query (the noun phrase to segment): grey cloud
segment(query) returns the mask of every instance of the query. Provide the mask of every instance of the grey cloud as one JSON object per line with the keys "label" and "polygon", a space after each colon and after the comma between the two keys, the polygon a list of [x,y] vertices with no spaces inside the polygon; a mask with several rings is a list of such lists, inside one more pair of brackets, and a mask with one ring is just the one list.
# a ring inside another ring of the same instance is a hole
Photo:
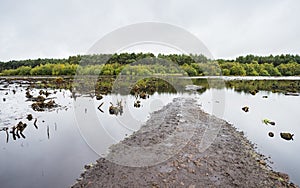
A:
{"label": "grey cloud", "polygon": [[222,0],[202,1],[193,0],[183,1],[167,0],[163,1],[153,0],[144,1],[138,0],[119,1],[115,0],[109,1],[82,1],[78,0],[61,1],[57,0],[47,1],[39,1],[29,0],[25,1],[9,0],[1,0],[0,5],[0,61],[5,61],[13,59],[22,59],[42,57],[65,57],[72,55],[85,53],[95,42],[106,34],[120,27],[135,23],[149,21],[164,22],[185,28],[205,43],[215,57],[229,58],[244,54],[252,53],[264,55],[272,53],[300,53],[300,39],[297,35],[300,31],[300,12],[296,10],[300,5],[298,0],[288,0],[284,1],[278,0],[248,1],[233,0],[229,1]]}

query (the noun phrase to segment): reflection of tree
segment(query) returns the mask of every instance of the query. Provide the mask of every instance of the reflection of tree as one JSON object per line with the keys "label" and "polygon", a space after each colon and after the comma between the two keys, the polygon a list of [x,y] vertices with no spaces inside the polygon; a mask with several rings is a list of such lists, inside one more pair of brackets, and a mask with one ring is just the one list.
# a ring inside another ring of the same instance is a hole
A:
{"label": "reflection of tree", "polygon": [[0,131],[5,131],[6,133],[6,142],[10,141],[9,140],[9,133],[13,134],[12,135],[13,140],[20,139],[21,137],[25,139],[26,138],[24,134],[23,133],[24,129],[25,130],[27,126],[27,124],[20,121],[17,125],[10,127],[12,128],[6,127],[4,127],[0,129]]}
{"label": "reflection of tree", "polygon": [[239,92],[243,91],[244,92],[249,92],[262,90],[266,91],[284,93],[290,92],[293,93],[299,93],[300,91],[300,81],[298,80],[228,80],[223,82],[225,82],[225,86],[221,84],[220,79],[215,78],[217,79],[209,79],[209,84],[207,79],[193,79],[193,82],[195,85],[202,86],[202,88],[208,89],[210,88],[221,89],[225,87],[227,88],[232,88],[236,91]]}
{"label": "reflection of tree", "polygon": [[[156,92],[161,93],[175,93],[177,92],[172,83],[170,83],[162,79],[158,78],[146,78],[140,80],[132,86],[132,88],[130,92],[132,94],[137,94],[137,93],[143,96],[144,96],[146,92],[147,94],[152,95]],[[143,98],[145,98],[144,97],[140,97]],[[127,85],[126,83],[125,85]]]}
{"label": "reflection of tree", "polygon": [[7,127],[2,127],[4,128],[0,128],[0,131],[5,131],[6,133],[6,142],[8,142],[9,138],[9,131],[8,133],[9,128]]}
{"label": "reflection of tree", "polygon": [[283,93],[290,92],[294,93],[296,92],[300,92],[300,81],[298,80],[290,81],[292,80],[236,80],[232,81],[226,81],[226,87],[230,88],[234,88],[237,91],[242,91],[246,92],[263,90],[266,91],[276,92]]}

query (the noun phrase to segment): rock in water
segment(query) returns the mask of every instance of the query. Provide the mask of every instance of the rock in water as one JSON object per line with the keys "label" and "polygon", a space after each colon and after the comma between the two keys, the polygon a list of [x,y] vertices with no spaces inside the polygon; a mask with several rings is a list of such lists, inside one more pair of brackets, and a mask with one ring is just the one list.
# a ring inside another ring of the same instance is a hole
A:
{"label": "rock in water", "polygon": [[247,106],[246,106],[242,108],[243,111],[248,112],[249,111],[249,107]]}
{"label": "rock in water", "polygon": [[269,132],[268,134],[270,137],[274,137],[274,133],[273,132]]}
{"label": "rock in water", "polygon": [[293,138],[294,134],[288,133],[280,133],[281,138],[285,139],[286,140],[293,140]]}
{"label": "rock in water", "polygon": [[140,101],[136,101],[135,103],[134,101],[134,107],[139,108],[141,107]]}
{"label": "rock in water", "polygon": [[101,95],[97,95],[96,98],[96,100],[100,100],[104,97]]}
{"label": "rock in water", "polygon": [[32,114],[28,114],[27,117],[27,118],[30,122],[33,118]]}
{"label": "rock in water", "polygon": [[275,122],[268,119],[263,119],[263,123],[267,125],[269,124],[275,126],[276,123]]}

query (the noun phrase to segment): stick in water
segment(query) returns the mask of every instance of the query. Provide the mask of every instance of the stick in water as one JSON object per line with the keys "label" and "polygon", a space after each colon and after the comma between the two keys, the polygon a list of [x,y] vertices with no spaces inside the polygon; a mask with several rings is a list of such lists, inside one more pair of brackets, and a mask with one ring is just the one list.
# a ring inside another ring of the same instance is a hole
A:
{"label": "stick in water", "polygon": [[49,126],[47,126],[47,135],[48,139],[50,139],[49,128]]}

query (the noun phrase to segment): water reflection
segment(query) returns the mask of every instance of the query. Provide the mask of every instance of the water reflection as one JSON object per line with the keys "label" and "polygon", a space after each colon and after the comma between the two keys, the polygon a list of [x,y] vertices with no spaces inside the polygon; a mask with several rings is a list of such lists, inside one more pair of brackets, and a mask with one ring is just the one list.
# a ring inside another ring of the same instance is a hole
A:
{"label": "water reflection", "polygon": [[[86,117],[85,122],[86,126],[90,123],[89,116],[94,110],[103,127],[102,133],[111,135],[114,139],[110,142],[101,137],[97,141],[101,150],[105,153],[110,145],[118,142],[128,136],[134,131],[139,129],[140,124],[148,119],[150,113],[158,109],[176,97],[192,97],[198,100],[204,110],[213,114],[213,104],[220,105],[226,103],[225,115],[221,117],[231,122],[240,130],[244,131],[247,137],[253,142],[257,144],[260,152],[271,156],[271,160],[275,162],[272,166],[277,170],[289,173],[292,180],[299,184],[300,163],[297,158],[300,144],[298,138],[300,134],[299,121],[299,98],[296,94],[299,90],[298,83],[291,81],[278,83],[274,81],[264,82],[242,82],[238,81],[226,82],[225,88],[216,84],[207,84],[207,80],[195,80],[193,84],[202,86],[196,91],[185,91],[185,87],[180,92],[172,92],[169,86],[164,90],[157,82],[151,91],[141,86],[139,91],[131,88],[130,93],[125,95],[115,94],[109,94],[109,88],[105,94],[97,90],[87,93],[81,93],[77,90],[67,89],[68,83],[65,79],[62,84],[63,88],[52,88],[51,82],[41,82],[41,86],[32,85],[28,82],[23,81],[0,84],[0,97],[7,100],[0,100],[1,107],[0,112],[0,177],[1,187],[67,187],[72,184],[79,175],[84,165],[95,161],[99,157],[87,145],[81,136],[77,128],[72,106],[74,99],[81,101],[81,115]],[[67,111],[55,107],[53,110],[35,111],[30,107],[34,101],[26,99],[27,91],[34,97],[40,96],[41,89],[50,93],[47,97],[42,93],[45,98],[51,98],[64,109],[72,109]],[[212,92],[223,91],[225,95],[226,101],[219,98],[212,99]],[[109,110],[111,106],[118,109],[112,115]],[[95,103],[91,108],[85,105],[89,102]],[[244,107],[248,107],[248,113],[240,109]],[[267,116],[268,126],[262,122]],[[258,89],[254,96],[249,92]],[[50,88],[45,90],[44,86],[49,84]],[[122,122],[125,126],[119,126],[117,122]],[[276,126],[272,126],[269,122],[276,122]],[[18,182],[14,181],[14,177],[19,177]],[[291,91],[294,95],[284,95]],[[18,160],[22,152],[22,161]],[[27,117],[32,113],[32,119]],[[290,87],[297,87],[294,91]],[[122,114],[119,113],[122,105]],[[28,175],[28,169],[32,171]],[[10,131],[15,127],[13,133]],[[160,89],[156,93],[156,88]],[[102,83],[101,87],[106,85]],[[29,90],[25,89],[30,86]]]}
{"label": "water reflection", "polygon": [[[6,83],[0,84],[0,167],[0,176],[1,188],[24,187],[30,187],[34,188],[43,187],[47,188],[58,187],[69,187],[75,180],[81,172],[83,166],[96,160],[98,156],[92,152],[83,140],[78,132],[72,111],[55,108],[53,110],[35,111],[30,107],[34,101],[26,99],[26,88],[31,85],[22,81]],[[52,93],[48,95],[49,98],[56,97],[55,100],[61,107],[65,106],[72,109],[72,99],[70,99],[70,92],[66,90],[52,89],[47,88],[47,91]],[[33,98],[40,95],[41,89],[33,87],[28,90]],[[5,96],[6,101],[1,100]]]}
{"label": "water reflection", "polygon": [[16,141],[16,135],[18,139],[19,137],[20,139],[20,134],[24,139],[26,138],[23,134],[24,129],[27,127],[27,124],[20,121],[17,125],[12,127],[10,133],[12,133],[14,141],[15,139]]}
{"label": "water reflection", "polygon": [[6,133],[6,143],[8,143],[9,139],[9,133],[13,134],[12,135],[13,140],[20,139],[21,137],[25,139],[26,138],[24,134],[23,133],[23,132],[27,126],[27,124],[20,121],[16,126],[12,126],[9,132],[9,128],[7,127],[2,127],[0,130],[1,131],[5,131]]}
{"label": "water reflection", "polygon": [[[224,116],[219,117],[233,124],[239,130],[244,132],[247,138],[257,146],[257,150],[268,157],[270,156],[274,164],[270,164],[274,170],[284,172],[289,174],[292,181],[298,184],[300,183],[300,179],[299,175],[300,171],[300,162],[298,158],[300,147],[300,139],[299,141],[300,129],[299,112],[298,110],[300,103],[299,97],[287,96],[282,93],[274,93],[266,91],[261,91],[254,96],[247,92],[237,92],[232,89],[225,89],[226,107]],[[212,91],[208,90],[199,97],[199,101],[207,112],[211,113],[211,105],[206,101],[210,101],[210,95]],[[280,133],[287,133],[294,134],[293,140],[286,140],[281,137]],[[262,122],[267,116],[270,121],[273,121],[277,124],[274,126],[270,125],[266,125]],[[246,105],[249,107],[249,112],[246,113],[240,109]],[[262,98],[267,95],[269,98]]]}
{"label": "water reflection", "polygon": [[[248,93],[252,95],[255,95],[262,90],[276,92],[280,92],[288,96],[299,96],[299,90],[300,80],[293,81],[289,80],[227,80],[225,86],[219,83],[218,78],[212,79],[208,85],[207,79],[194,79],[193,83],[197,85],[187,85],[183,90],[177,91],[175,89],[170,83],[158,78],[149,78],[140,80],[132,86],[129,86],[130,80],[128,77],[121,77],[121,82],[117,85],[118,91],[122,91],[125,87],[130,88],[129,93],[136,99],[130,102],[134,108],[139,109],[143,106],[143,100],[147,100],[152,95],[156,93],[177,93],[180,95],[187,93],[201,94],[212,88],[217,89],[232,88],[234,91]],[[26,102],[32,102],[30,105],[33,110],[38,112],[54,110],[58,113],[63,109],[67,110],[68,107],[56,103],[57,95],[56,95],[58,91],[63,93],[63,98],[68,98],[67,92],[68,92],[71,99],[75,100],[79,97],[86,97],[98,101],[102,100],[111,91],[110,84],[116,79],[110,77],[99,78],[95,90],[82,93],[82,88],[87,88],[86,82],[77,84],[77,87],[71,87],[70,86],[70,80],[58,79],[47,79],[42,81],[34,80],[29,81],[23,80],[1,80],[0,91],[5,91],[3,101],[6,102],[6,98],[10,98],[10,94],[19,96],[25,88],[25,94]],[[2,124],[0,131],[6,132],[6,142],[8,142],[11,134],[12,140],[23,139],[27,138],[23,132],[33,118],[32,114],[28,114],[27,117],[28,123],[27,123],[20,121],[13,126],[3,126]],[[107,108],[110,115],[122,116],[124,112],[124,104],[128,101],[123,101],[120,99],[115,102],[104,100],[97,107],[98,111],[104,114]],[[293,140],[293,134],[288,132],[280,134],[281,138],[288,140]],[[62,87],[58,90],[52,89],[51,88],[43,89],[42,86],[63,87],[69,87],[71,91],[62,90]],[[271,125],[275,125],[275,122],[267,119],[263,119],[263,123]],[[242,107],[243,112],[249,112],[249,106]],[[35,118],[33,125],[38,130],[37,122],[37,118]],[[49,128],[47,126],[47,138],[50,139]],[[267,99],[269,95],[262,95],[262,98]],[[88,114],[88,109],[85,107],[84,113]],[[111,105],[108,107],[103,103],[107,102]],[[271,131],[269,135],[272,138],[274,135]],[[220,103],[217,99],[216,103]],[[6,123],[10,123],[8,119]],[[106,87],[103,85],[109,85]],[[98,90],[104,88],[104,90]]]}
{"label": "water reflection", "polygon": [[[28,124],[24,123],[21,120],[19,123],[11,127],[2,127],[0,128],[0,132],[2,131],[6,133],[6,143],[10,142],[9,141],[10,136],[9,136],[11,133],[11,138],[14,142],[15,141],[19,139],[26,139],[26,137],[24,133],[23,133],[26,129],[28,126]],[[34,129],[38,129],[37,122],[37,118],[35,118],[33,125],[36,128]],[[48,139],[50,139],[50,135],[49,126],[47,126],[47,135]],[[55,122],[55,130],[57,130],[57,126]],[[27,120],[30,121],[32,120]]]}
{"label": "water reflection", "polygon": [[9,139],[8,127],[2,127],[4,128],[0,128],[0,132],[3,131],[7,132],[6,133],[6,143],[8,143]]}

